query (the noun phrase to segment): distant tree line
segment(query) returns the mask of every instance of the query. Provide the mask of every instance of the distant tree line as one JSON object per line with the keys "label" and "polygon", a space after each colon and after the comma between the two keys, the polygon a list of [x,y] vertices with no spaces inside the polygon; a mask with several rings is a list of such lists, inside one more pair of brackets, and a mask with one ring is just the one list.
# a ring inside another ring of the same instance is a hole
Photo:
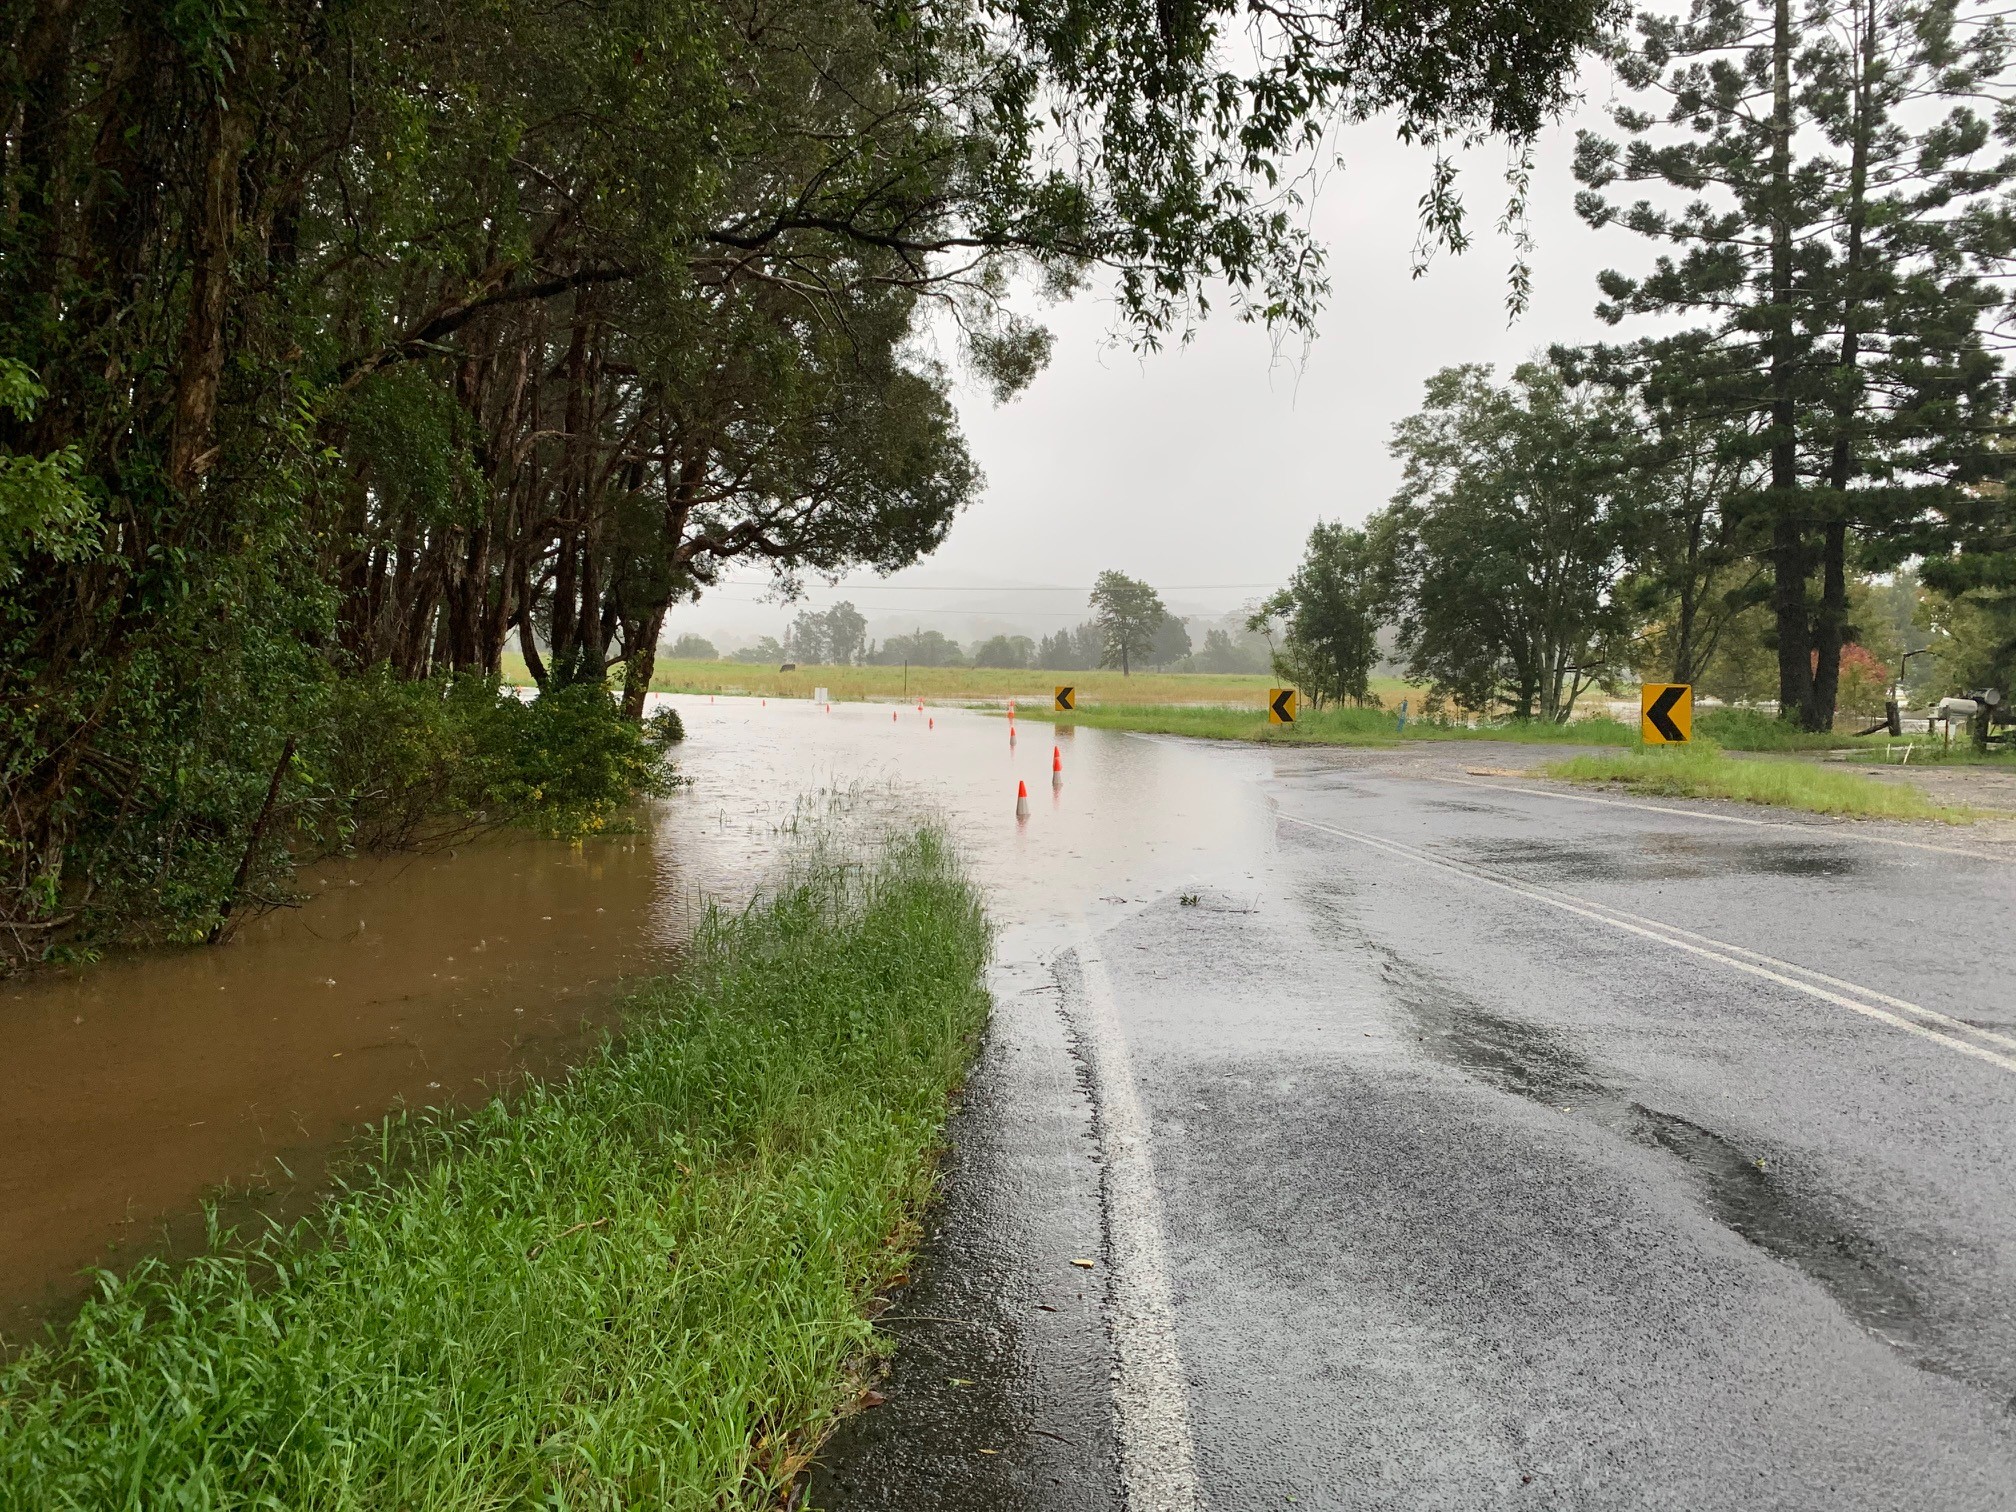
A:
{"label": "distant tree line", "polygon": [[[920,629],[875,641],[866,638],[866,620],[845,600],[824,611],[801,611],[784,637],[764,636],[729,653],[730,660],[753,664],[898,665],[1073,671],[1139,665],[1159,670],[1251,675],[1269,669],[1265,641],[1237,615],[1206,629],[1203,645],[1195,648],[1184,620],[1166,612],[1151,587],[1128,578],[1130,603],[1142,612],[1142,623],[1123,628],[1098,617],[1038,638],[1017,634],[997,634],[964,647],[940,631]],[[687,633],[666,649],[676,659],[716,660],[722,655],[712,641]]]}

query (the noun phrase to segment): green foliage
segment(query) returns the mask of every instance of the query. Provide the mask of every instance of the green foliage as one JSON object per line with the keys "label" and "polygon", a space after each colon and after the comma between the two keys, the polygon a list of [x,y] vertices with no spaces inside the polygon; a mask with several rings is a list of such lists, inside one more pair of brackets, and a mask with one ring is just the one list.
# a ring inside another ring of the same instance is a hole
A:
{"label": "green foliage", "polygon": [[871,650],[866,658],[871,664],[892,665],[902,663],[922,667],[951,667],[965,665],[965,658],[958,644],[938,631],[919,630],[910,634],[889,637]]}
{"label": "green foliage", "polygon": [[980,668],[1024,668],[1030,666],[1035,652],[1035,643],[1027,636],[997,635],[975,646],[972,661],[973,666]]}
{"label": "green foliage", "polygon": [[1154,655],[1158,634],[1168,614],[1157,592],[1146,583],[1113,569],[1100,572],[1089,599],[1101,643],[1100,667],[1119,667],[1126,675],[1133,661],[1149,662]]}
{"label": "green foliage", "polygon": [[689,633],[680,636],[669,649],[668,655],[674,660],[688,660],[711,661],[719,659],[719,652],[713,643],[704,637]]}
{"label": "green foliage", "polygon": [[[1248,674],[1268,671],[1270,659],[1264,642],[1257,633],[1247,633],[1235,641],[1233,629],[1221,625],[1207,628],[1202,646],[1192,654],[1184,671],[1221,674]],[[1241,616],[1240,631],[1245,632],[1244,620]]]}
{"label": "green foliage", "polygon": [[[46,456],[18,455],[0,446],[0,589],[18,578],[24,560],[37,553],[56,563],[71,563],[89,556],[99,548],[103,523],[84,485],[82,453],[73,445]],[[0,355],[0,411],[29,422],[47,393],[24,364]]]}
{"label": "green foliage", "polygon": [[[625,755],[589,740],[582,797],[536,744],[514,788],[486,743],[493,730],[565,750],[557,714],[391,712],[382,772],[303,795],[337,765],[323,732],[385,691],[343,684],[381,664],[420,684],[496,676],[510,641],[539,686],[557,692],[624,670],[623,714],[640,720],[665,616],[737,563],[765,564],[791,589],[805,573],[895,569],[934,549],[980,486],[943,371],[917,341],[927,312],[950,307],[970,365],[1003,396],[1028,382],[1048,353],[1048,334],[1009,307],[1022,275],[1061,295],[1098,267],[1114,277],[1123,324],[1149,345],[1203,310],[1205,290],[1229,285],[1248,316],[1306,330],[1325,289],[1288,180],[1335,119],[1392,110],[1409,140],[1535,131],[1609,13],[1605,4],[1350,12],[1290,34],[1256,71],[1228,74],[1215,46],[1233,10],[1108,3],[726,6],[711,0],[445,0],[153,5],[23,0],[0,21],[0,709],[0,949],[14,962],[114,938],[200,937],[238,900],[279,895],[294,824],[264,825],[276,770],[287,815],[319,802],[313,833],[411,835],[421,794],[445,794],[447,820],[529,804],[588,820]],[[1430,236],[1460,243],[1459,208],[1446,172],[1434,178]]]}
{"label": "green foliage", "polygon": [[1716,464],[1730,474],[1722,532],[1768,561],[1779,703],[1784,716],[1823,733],[1835,716],[1841,648],[1854,639],[1848,588],[1855,562],[1883,569],[1923,554],[1937,563],[1993,534],[2009,454],[2000,446],[2010,393],[1987,333],[2000,316],[2013,236],[2002,196],[2016,175],[2006,20],[1990,6],[1891,0],[1695,0],[1684,16],[1644,12],[1636,45],[1616,49],[1618,140],[1583,132],[1577,148],[1578,209],[1592,227],[1623,226],[1665,248],[1646,275],[1602,274],[1602,317],[1704,318],[1709,324],[1596,355],[1619,381],[1642,381],[1653,407],[1682,431],[1710,440]]}
{"label": "green foliage", "polygon": [[864,652],[866,645],[866,620],[849,601],[842,601],[824,612],[803,611],[793,624],[783,647],[786,656],[802,664],[852,665]]}
{"label": "green foliage", "polygon": [[1097,622],[1088,621],[1069,629],[1061,629],[1044,638],[1038,645],[1034,654],[1032,665],[1045,669],[1087,671],[1102,666],[1103,639]]}
{"label": "green foliage", "polygon": [[869,864],[818,858],[756,908],[707,916],[681,974],[632,1001],[621,1040],[569,1077],[467,1115],[405,1114],[386,1122],[322,1212],[287,1233],[214,1237],[209,1254],[178,1268],[151,1261],[104,1285],[66,1334],[0,1366],[0,1505],[43,1508],[140,1506],[438,1509],[521,1505],[769,1509],[841,1403],[845,1365],[875,1343],[862,1304],[904,1268],[948,1100],[986,1015],[987,924],[940,838],[927,831]]}
{"label": "green foliage", "polygon": [[1147,659],[1150,665],[1157,668],[1167,668],[1191,655],[1192,643],[1187,626],[1180,617],[1166,612],[1157,625]]}
{"label": "green foliage", "polygon": [[1697,709],[1693,726],[1696,738],[1723,749],[1760,752],[1837,749],[1862,744],[1855,737],[1807,732],[1760,710],[1736,707]]}
{"label": "green foliage", "polygon": [[1425,409],[1396,425],[1392,449],[1404,466],[1403,484],[1390,508],[1372,520],[1370,547],[1388,581],[1410,677],[1472,712],[1508,706],[1515,717],[1567,721],[1584,688],[1612,685],[1627,655],[1632,608],[1619,586],[1645,529],[1642,496],[1626,454],[1634,420],[1625,401],[1593,385],[1577,385],[1555,367],[1538,363],[1519,366],[1506,384],[1493,384],[1488,365],[1448,368],[1429,379]]}
{"label": "green foliage", "polygon": [[1249,621],[1249,628],[1259,629],[1278,616],[1285,623],[1284,644],[1272,659],[1275,673],[1304,693],[1316,707],[1346,701],[1377,706],[1379,700],[1369,692],[1369,678],[1379,659],[1377,636],[1383,610],[1380,565],[1366,532],[1319,521],[1310,534],[1303,559],[1285,588],[1267,600]]}
{"label": "green foliage", "polygon": [[437,842],[487,827],[518,823],[566,839],[603,829],[638,795],[667,792],[672,779],[666,756],[683,734],[676,711],[667,709],[643,725],[622,718],[605,687],[576,682],[524,700],[501,688],[496,679],[476,676],[405,680],[383,665],[333,687],[325,740],[318,749],[314,799],[303,807],[313,814],[322,846],[385,849]]}

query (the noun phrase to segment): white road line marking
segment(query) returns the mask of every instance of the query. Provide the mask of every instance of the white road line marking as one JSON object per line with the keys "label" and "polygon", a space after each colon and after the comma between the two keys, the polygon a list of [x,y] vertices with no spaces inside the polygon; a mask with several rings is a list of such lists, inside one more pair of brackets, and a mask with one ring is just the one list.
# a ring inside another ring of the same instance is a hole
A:
{"label": "white road line marking", "polygon": [[1161,1211],[1154,1180],[1148,1122],[1135,1091],[1126,1044],[1104,962],[1088,934],[1074,947],[1080,969],[1082,1011],[1073,1017],[1091,1052],[1103,1149],[1116,1369],[1114,1392],[1122,1472],[1128,1512],[1200,1512],[1183,1368],[1175,1341],[1172,1294],[1164,1250]]}
{"label": "white road line marking", "polygon": [[[1325,833],[1520,896],[1788,988],[1899,1029],[2010,1072],[2016,1072],[2016,1057],[1955,1036],[1957,1031],[2007,1042],[2004,1038],[1924,1008],[1687,931],[1570,895],[1494,876],[1458,862],[1423,852],[1398,842],[1285,814],[1276,814],[1280,821]],[[1933,1022],[1916,1022],[1876,1003],[1887,1003]],[[1878,1001],[1862,1001],[1845,994],[1851,991]],[[1818,980],[1803,980],[1789,971]],[[1846,991],[1821,984],[1830,982]]]}
{"label": "white road line marking", "polygon": [[1485,788],[1529,796],[1594,805],[1632,809],[1732,825],[1786,829],[1826,839],[1882,844],[2006,864],[2016,860],[2016,848],[2002,854],[1878,834],[1860,833],[1817,825],[1731,815],[1510,784],[1427,774],[1380,774],[1468,787]]}

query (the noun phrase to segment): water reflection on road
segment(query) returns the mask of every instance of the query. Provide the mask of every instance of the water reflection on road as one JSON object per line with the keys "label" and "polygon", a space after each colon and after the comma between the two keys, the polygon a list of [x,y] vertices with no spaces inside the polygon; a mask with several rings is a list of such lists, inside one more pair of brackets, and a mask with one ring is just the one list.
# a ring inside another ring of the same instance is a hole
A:
{"label": "water reflection on road", "polygon": [[[0,1338],[16,1338],[79,1291],[78,1272],[156,1243],[166,1221],[187,1231],[206,1191],[247,1184],[272,1207],[297,1206],[331,1146],[398,1103],[468,1103],[519,1074],[556,1068],[610,1022],[622,985],[670,965],[704,895],[739,902],[771,876],[800,816],[837,790],[854,812],[941,820],[971,862],[1003,930],[1003,954],[1026,956],[1063,943],[1083,916],[1190,883],[1237,892],[1270,832],[1247,780],[1264,772],[1261,756],[1022,721],[1014,744],[1002,719],[953,709],[674,697],[690,732],[679,762],[691,784],[643,816],[637,832],[578,845],[500,838],[441,855],[334,862],[307,876],[308,903],[255,921],[230,947],[139,955],[0,987]],[[1033,814],[1013,819],[1016,783],[1028,782]],[[1052,745],[1063,751],[1064,786],[1051,787]]]}

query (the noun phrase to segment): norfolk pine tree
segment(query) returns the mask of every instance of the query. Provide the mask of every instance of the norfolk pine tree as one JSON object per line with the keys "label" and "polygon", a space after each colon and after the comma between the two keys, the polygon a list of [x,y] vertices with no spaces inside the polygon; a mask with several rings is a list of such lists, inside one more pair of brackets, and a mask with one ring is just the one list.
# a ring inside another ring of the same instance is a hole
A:
{"label": "norfolk pine tree", "polygon": [[[2007,390],[1981,334],[2010,244],[2009,219],[1993,197],[2010,182],[2005,39],[1998,20],[1949,5],[1820,0],[1795,14],[1790,0],[1698,0],[1686,19],[1641,15],[1638,42],[1613,54],[1630,97],[1612,109],[1626,145],[1584,132],[1577,147],[1578,209],[1592,226],[1620,225],[1673,247],[1644,278],[1604,273],[1602,317],[1709,315],[1707,329],[1641,343],[1653,387],[1694,416],[1715,416],[1727,432],[1723,458],[1761,463],[1761,486],[1731,494],[1736,527],[1756,533],[1770,567],[1781,715],[1815,731],[1832,728],[1841,648],[1850,637],[1847,582],[1851,549],[1879,565],[1937,546],[1970,486],[2001,471],[1992,443]],[[1621,206],[1602,192],[1619,183],[1658,185],[1687,198],[1677,209],[1645,199]]]}

